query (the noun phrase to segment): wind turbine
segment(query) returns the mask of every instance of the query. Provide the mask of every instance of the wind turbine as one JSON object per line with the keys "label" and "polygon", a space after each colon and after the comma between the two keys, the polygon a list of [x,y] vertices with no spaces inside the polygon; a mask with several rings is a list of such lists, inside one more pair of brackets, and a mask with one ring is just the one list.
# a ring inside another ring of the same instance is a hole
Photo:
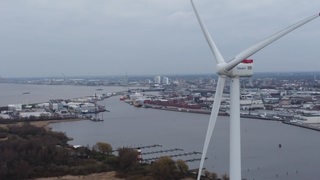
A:
{"label": "wind turbine", "polygon": [[231,81],[230,94],[231,103],[230,108],[230,149],[229,153],[230,165],[230,180],[241,180],[241,149],[240,116],[240,77],[249,77],[253,75],[253,60],[247,60],[247,58],[290,32],[320,16],[320,13],[304,19],[272,35],[258,43],[246,49],[227,62],[224,59],[215,43],[212,39],[197,10],[194,4],[193,0],[191,0],[191,3],[202,31],[211,50],[217,62],[217,74],[219,75],[214,100],[204,144],[197,180],[200,179],[203,166],[207,151],[214,128],[218,114],[225,82],[228,77]]}

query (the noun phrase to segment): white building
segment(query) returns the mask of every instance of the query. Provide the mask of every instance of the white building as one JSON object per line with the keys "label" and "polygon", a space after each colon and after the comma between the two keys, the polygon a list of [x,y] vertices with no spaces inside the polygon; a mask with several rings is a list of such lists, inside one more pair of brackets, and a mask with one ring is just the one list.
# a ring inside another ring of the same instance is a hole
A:
{"label": "white building", "polygon": [[0,112],[0,119],[10,119],[11,118],[10,115],[6,114],[1,114]]}
{"label": "white building", "polygon": [[161,76],[155,76],[154,81],[156,84],[161,84]]}
{"label": "white building", "polygon": [[37,117],[46,116],[50,116],[51,114],[51,113],[40,110],[41,111],[29,112],[21,112],[19,113],[20,117],[24,118]]}
{"label": "white building", "polygon": [[169,78],[167,77],[163,77],[162,79],[162,83],[166,85],[169,85]]}
{"label": "white building", "polygon": [[22,111],[22,104],[9,104],[8,106],[9,112],[10,110],[13,111]]}

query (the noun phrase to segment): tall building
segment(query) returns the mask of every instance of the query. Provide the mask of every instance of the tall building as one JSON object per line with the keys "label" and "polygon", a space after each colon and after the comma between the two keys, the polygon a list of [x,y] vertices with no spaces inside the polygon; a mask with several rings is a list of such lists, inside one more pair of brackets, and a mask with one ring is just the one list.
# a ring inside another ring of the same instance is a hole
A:
{"label": "tall building", "polygon": [[154,81],[156,84],[161,84],[161,76],[155,76]]}
{"label": "tall building", "polygon": [[169,85],[169,78],[167,77],[163,77],[162,79],[162,83],[166,85]]}

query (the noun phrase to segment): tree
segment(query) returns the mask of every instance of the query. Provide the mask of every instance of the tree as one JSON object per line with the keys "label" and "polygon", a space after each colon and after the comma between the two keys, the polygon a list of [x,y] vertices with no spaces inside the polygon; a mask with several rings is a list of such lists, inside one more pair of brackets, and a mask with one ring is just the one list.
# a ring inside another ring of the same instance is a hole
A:
{"label": "tree", "polygon": [[119,169],[122,171],[127,172],[136,168],[139,163],[138,162],[138,154],[137,150],[130,148],[119,148],[118,151],[119,165]]}
{"label": "tree", "polygon": [[96,142],[96,146],[98,150],[98,151],[104,154],[110,155],[112,152],[112,146],[110,144],[102,142],[98,142],[97,144]]}
{"label": "tree", "polygon": [[159,180],[171,180],[176,179],[175,176],[176,176],[177,168],[174,160],[173,160],[169,157],[165,156],[160,158],[152,164],[152,173],[155,178]]}
{"label": "tree", "polygon": [[217,174],[216,173],[212,173],[208,171],[205,171],[204,173],[206,178],[210,180],[217,180],[218,178]]}
{"label": "tree", "polygon": [[179,159],[179,160],[176,161],[176,164],[177,168],[181,175],[186,175],[188,172],[189,168],[187,164],[186,165],[185,161]]}

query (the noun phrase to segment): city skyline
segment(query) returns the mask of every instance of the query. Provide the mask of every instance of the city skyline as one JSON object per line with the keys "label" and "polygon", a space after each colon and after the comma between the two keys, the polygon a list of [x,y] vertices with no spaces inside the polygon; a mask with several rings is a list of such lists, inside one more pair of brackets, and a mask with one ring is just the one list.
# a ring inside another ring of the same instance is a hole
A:
{"label": "city skyline", "polygon": [[[2,50],[0,72],[0,77],[37,77],[91,75],[123,75],[127,73],[131,75],[164,74],[192,74],[215,73],[215,63],[198,26],[189,1],[148,0],[141,0],[133,2],[128,0],[114,1],[90,1],[86,0],[76,1],[42,1],[33,0],[29,1],[0,1],[0,22],[3,27],[0,31],[1,41],[0,46]],[[196,0],[197,6],[206,23],[211,34],[219,46],[222,53],[228,60],[248,46],[297,21],[313,14],[319,13],[320,2],[314,0],[308,2],[281,0],[283,1],[266,1],[252,2],[247,0],[233,1]],[[310,71],[317,71],[320,66],[318,50],[320,33],[318,29],[320,21],[316,20],[295,31],[252,57],[255,61],[254,71],[258,72],[273,71],[277,72]]]}

